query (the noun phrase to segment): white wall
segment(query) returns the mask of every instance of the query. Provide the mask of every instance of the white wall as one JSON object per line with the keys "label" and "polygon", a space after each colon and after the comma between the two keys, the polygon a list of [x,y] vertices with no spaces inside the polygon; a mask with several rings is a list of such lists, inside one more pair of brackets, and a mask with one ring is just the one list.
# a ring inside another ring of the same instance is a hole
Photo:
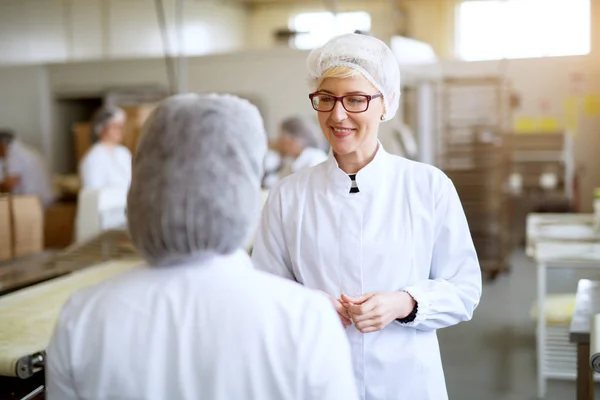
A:
{"label": "white wall", "polygon": [[[266,4],[253,6],[249,15],[248,26],[248,36],[247,47],[254,49],[272,48],[276,43],[273,33],[278,29],[287,28],[290,18],[299,13],[307,12],[326,11],[325,1],[320,4]],[[378,37],[386,40],[395,33],[394,15],[389,0],[348,0],[339,2],[338,12],[365,11],[371,14],[371,32]]]}
{"label": "white wall", "polygon": [[0,126],[9,127],[15,130],[21,140],[33,146],[46,155],[51,154],[49,115],[48,111],[49,91],[45,67],[35,66],[28,67],[0,68],[0,91],[2,98],[0,105]]}
{"label": "white wall", "polygon": [[[163,55],[163,47],[154,0],[1,0],[0,5],[0,65],[63,62],[82,60],[145,57],[159,57]],[[186,0],[184,4],[184,54],[196,55],[240,49],[244,46],[246,31],[246,10],[244,6],[234,4]],[[175,0],[164,0],[171,54],[178,50],[175,29]]]}
{"label": "white wall", "polygon": [[[313,112],[308,97],[309,86],[305,66],[307,52],[288,49],[272,49],[274,50],[254,51],[189,58],[187,72],[188,89],[192,92],[203,92],[210,91],[234,93],[258,100],[262,105],[267,130],[271,133],[275,132],[279,120],[289,114]],[[100,93],[108,89],[117,87],[158,85],[164,87],[168,84],[164,62],[159,59],[146,59],[75,63],[48,66],[50,87],[51,91],[56,94],[83,93]]]}

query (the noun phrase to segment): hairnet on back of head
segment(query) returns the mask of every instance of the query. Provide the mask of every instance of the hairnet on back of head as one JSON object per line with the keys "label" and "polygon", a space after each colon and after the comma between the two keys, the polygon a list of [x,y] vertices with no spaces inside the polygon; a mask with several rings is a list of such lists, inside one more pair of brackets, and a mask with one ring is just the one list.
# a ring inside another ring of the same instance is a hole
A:
{"label": "hairnet on back of head", "polygon": [[92,130],[95,137],[98,137],[110,122],[114,121],[125,122],[126,116],[125,112],[121,108],[108,106],[106,106],[99,109],[94,115],[92,123]]}
{"label": "hairnet on back of head", "polygon": [[322,136],[321,130],[316,122],[306,117],[300,116],[292,116],[285,119],[281,124],[281,129],[282,133],[301,140],[303,141],[307,147],[322,148],[320,139]]}
{"label": "hairnet on back of head", "polygon": [[319,79],[327,69],[338,66],[346,66],[359,72],[382,94],[385,108],[385,114],[383,120],[391,120],[398,111],[401,86],[399,65],[394,54],[386,44],[375,37],[359,34],[345,34],[333,38],[322,46],[311,51],[307,59],[307,66],[311,79]]}
{"label": "hairnet on back of head", "polygon": [[136,249],[151,265],[164,265],[194,259],[205,254],[229,254],[243,246],[260,213],[259,203],[263,161],[267,148],[267,137],[258,109],[247,101],[233,96],[187,94],[170,97],[157,107],[146,122],[135,154],[127,208],[129,230]]}

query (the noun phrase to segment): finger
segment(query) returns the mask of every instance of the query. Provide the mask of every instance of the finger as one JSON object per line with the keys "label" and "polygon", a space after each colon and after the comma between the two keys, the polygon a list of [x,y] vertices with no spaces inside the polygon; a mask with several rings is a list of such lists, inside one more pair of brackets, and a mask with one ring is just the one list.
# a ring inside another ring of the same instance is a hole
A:
{"label": "finger", "polygon": [[341,315],[340,314],[340,319],[344,327],[345,328],[346,328],[352,325],[352,320],[345,317]]}
{"label": "finger", "polygon": [[363,315],[372,311],[377,307],[378,303],[376,298],[371,297],[370,299],[365,302],[361,304],[351,304],[346,307],[351,317],[354,315]]}
{"label": "finger", "polygon": [[334,298],[332,298],[331,301],[335,308],[337,312],[347,311],[346,310],[346,309],[339,301]]}
{"label": "finger", "polygon": [[341,300],[344,302],[348,303],[361,304],[371,298],[374,294],[370,293],[369,293],[358,296],[348,296],[344,294],[341,295]]}
{"label": "finger", "polygon": [[346,318],[351,320],[352,317],[351,316],[348,312],[348,310],[343,306],[338,310],[337,310],[339,314],[345,317]]}
{"label": "finger", "polygon": [[376,332],[381,330],[381,328],[379,328],[372,326],[374,327],[370,327],[361,329],[358,330],[362,333],[369,333]]}
{"label": "finger", "polygon": [[375,319],[381,319],[382,317],[382,313],[380,309],[376,308],[372,310],[363,314],[357,314],[349,313],[349,317],[356,323],[370,320]]}
{"label": "finger", "polygon": [[367,332],[371,332],[380,330],[384,327],[380,318],[372,318],[364,321],[356,322],[354,323],[355,327],[360,331],[364,333]]}
{"label": "finger", "polygon": [[337,312],[340,316],[345,318],[349,320],[351,323],[351,317],[348,312],[346,308],[338,301],[335,299],[333,299],[332,302]]}

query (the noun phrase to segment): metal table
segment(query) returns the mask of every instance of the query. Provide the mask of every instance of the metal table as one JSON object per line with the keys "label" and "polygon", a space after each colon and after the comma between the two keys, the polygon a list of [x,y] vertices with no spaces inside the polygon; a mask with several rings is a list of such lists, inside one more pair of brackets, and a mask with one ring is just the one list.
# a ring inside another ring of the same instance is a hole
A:
{"label": "metal table", "polygon": [[[541,241],[536,246],[535,258],[537,263],[537,341],[538,398],[544,398],[546,391],[546,382],[547,378],[564,379],[576,379],[576,370],[567,369],[562,365],[558,366],[558,361],[568,359],[572,351],[568,347],[569,342],[563,338],[563,332],[549,332],[546,322],[545,304],[547,292],[546,285],[547,281],[546,277],[548,269],[579,269],[600,270],[600,243],[560,242],[549,242]],[[551,360],[550,356],[556,358]]]}
{"label": "metal table", "polygon": [[593,229],[594,219],[593,214],[577,213],[564,213],[560,214],[552,213],[531,213],[527,215],[526,242],[526,254],[530,257],[535,257],[535,249],[538,242],[596,242],[600,241],[600,234]]}
{"label": "metal table", "polygon": [[590,343],[591,317],[595,314],[600,313],[600,282],[583,279],[578,282],[575,309],[570,327],[570,332],[569,337],[570,341],[577,344],[577,400],[594,400],[594,374],[592,369],[589,364],[590,354]]}

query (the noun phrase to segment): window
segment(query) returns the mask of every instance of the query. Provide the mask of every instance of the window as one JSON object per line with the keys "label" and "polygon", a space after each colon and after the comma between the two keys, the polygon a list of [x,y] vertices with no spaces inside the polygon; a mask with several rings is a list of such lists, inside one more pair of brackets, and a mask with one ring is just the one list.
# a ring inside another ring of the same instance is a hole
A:
{"label": "window", "polygon": [[457,57],[469,61],[488,60],[508,58],[532,58],[537,57],[579,55],[589,54],[591,45],[591,21],[590,0],[475,0],[462,2],[457,8],[456,23]]}
{"label": "window", "polygon": [[297,35],[294,39],[294,47],[301,49],[311,49],[321,45],[334,36],[341,34],[354,32],[358,30],[363,31],[369,31],[371,27],[371,21],[370,14],[366,12],[350,12],[334,14],[330,12],[312,12],[298,14],[291,19],[290,24],[290,29],[300,32],[307,32]]}

